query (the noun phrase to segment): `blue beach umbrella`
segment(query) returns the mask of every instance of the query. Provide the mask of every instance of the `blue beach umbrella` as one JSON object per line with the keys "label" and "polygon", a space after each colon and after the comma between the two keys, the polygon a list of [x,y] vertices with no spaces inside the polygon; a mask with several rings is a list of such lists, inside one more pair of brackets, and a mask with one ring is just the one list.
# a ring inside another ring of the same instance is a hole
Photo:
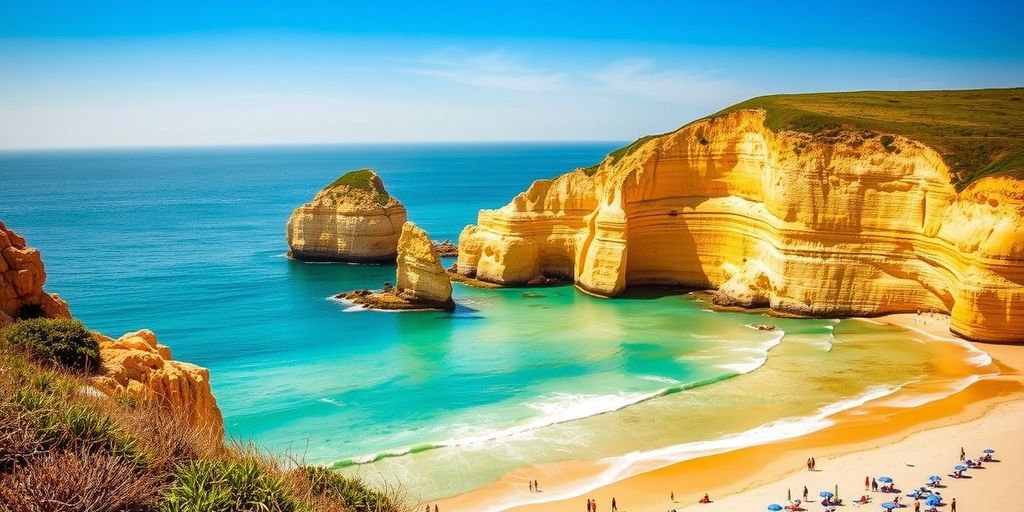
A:
{"label": "blue beach umbrella", "polygon": [[881,476],[876,479],[880,482],[889,484],[893,483],[893,479],[891,477],[885,476]]}
{"label": "blue beach umbrella", "polygon": [[887,510],[892,510],[900,507],[899,506],[899,505],[894,502],[890,501],[881,504],[881,507]]}
{"label": "blue beach umbrella", "polygon": [[928,497],[925,501],[926,505],[931,506],[937,506],[941,504],[941,497],[936,495],[933,495]]}
{"label": "blue beach umbrella", "polygon": [[940,481],[942,480],[941,476],[937,475],[933,475],[929,477],[929,481],[936,482],[936,481]]}
{"label": "blue beach umbrella", "polygon": [[783,510],[782,506],[778,504],[771,504],[766,508],[770,511],[777,512]]}
{"label": "blue beach umbrella", "polygon": [[965,471],[969,468],[967,466],[963,465],[958,465],[954,467],[955,472],[956,471]]}
{"label": "blue beach umbrella", "polygon": [[983,450],[983,453],[990,454],[997,452],[995,450],[990,448],[987,448]]}
{"label": "blue beach umbrella", "polygon": [[834,495],[834,493],[826,490],[827,491],[821,491],[819,494],[820,497],[827,498],[832,498]]}

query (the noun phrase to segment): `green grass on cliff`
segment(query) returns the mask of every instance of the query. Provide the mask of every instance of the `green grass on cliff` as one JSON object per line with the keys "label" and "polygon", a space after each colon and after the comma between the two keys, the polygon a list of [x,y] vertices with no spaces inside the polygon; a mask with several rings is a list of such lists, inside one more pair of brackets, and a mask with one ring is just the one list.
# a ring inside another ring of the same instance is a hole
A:
{"label": "green grass on cliff", "polygon": [[[39,348],[67,342],[67,320],[29,320],[0,329],[0,511],[107,512],[401,512],[409,509],[397,487],[376,489],[357,479],[343,477],[325,468],[303,466],[300,460],[279,460],[248,446],[223,441],[212,430],[193,424],[184,413],[126,397],[105,397],[89,386],[88,375],[76,366],[69,366]],[[27,331],[31,336],[32,344],[21,343]]]}
{"label": "green grass on cliff", "polygon": [[[888,92],[874,91],[775,95],[758,97],[736,104],[709,116],[715,117],[743,109],[765,109],[767,116],[766,125],[774,131],[792,130],[816,135],[839,129],[877,132],[881,134],[897,134],[924,143],[938,151],[951,170],[951,181],[960,190],[979,178],[990,175],[1009,175],[1024,179],[1024,88],[1002,89]],[[655,136],[647,136],[609,154],[614,162],[631,153]],[[584,169],[589,174],[596,172],[598,165]]]}
{"label": "green grass on cliff", "polygon": [[817,135],[835,129],[867,130],[885,134],[897,134],[923,143],[937,150],[952,171],[952,182],[960,190],[983,176],[1003,174],[1024,178],[1024,88],[997,89],[893,92],[875,91],[778,95],[757,97],[729,107],[710,116],[714,117],[742,109],[757,108],[766,110],[766,126],[774,131],[790,130]]}
{"label": "green grass on cliff", "polygon": [[389,195],[379,182],[375,183],[373,179],[375,173],[369,168],[362,169],[351,171],[343,175],[330,184],[329,187],[342,186],[347,186],[355,189],[368,191],[377,193],[376,200],[382,206],[387,204],[390,199]]}

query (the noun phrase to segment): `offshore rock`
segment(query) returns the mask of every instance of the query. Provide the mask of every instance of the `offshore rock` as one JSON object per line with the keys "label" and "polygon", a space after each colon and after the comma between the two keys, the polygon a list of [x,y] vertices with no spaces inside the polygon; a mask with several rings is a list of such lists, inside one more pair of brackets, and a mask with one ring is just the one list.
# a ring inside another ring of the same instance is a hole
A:
{"label": "offshore rock", "polygon": [[426,232],[411,222],[406,222],[403,226],[398,248],[396,279],[397,284],[393,287],[386,282],[383,291],[358,290],[337,295],[336,297],[373,309],[392,310],[413,310],[434,309],[452,311],[456,307],[452,297],[451,279],[442,265],[434,245],[429,238]]}
{"label": "offshore rock", "polygon": [[363,169],[347,173],[316,194],[312,201],[295,209],[289,219],[286,228],[286,233],[290,257],[304,261],[374,263],[389,263],[395,261],[399,237],[407,216],[404,206],[387,192],[380,177],[371,169]]}

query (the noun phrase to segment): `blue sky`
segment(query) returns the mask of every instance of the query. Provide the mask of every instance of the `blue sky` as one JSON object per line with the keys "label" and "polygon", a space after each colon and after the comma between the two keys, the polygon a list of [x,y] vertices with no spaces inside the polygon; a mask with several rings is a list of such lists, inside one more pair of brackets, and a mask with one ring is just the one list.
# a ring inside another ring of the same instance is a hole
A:
{"label": "blue sky", "polygon": [[1024,85],[1024,2],[684,2],[402,2],[189,2],[9,2],[0,0],[0,148],[299,143],[318,142],[518,140],[624,140],[668,130],[753,95],[835,90],[1003,87]]}

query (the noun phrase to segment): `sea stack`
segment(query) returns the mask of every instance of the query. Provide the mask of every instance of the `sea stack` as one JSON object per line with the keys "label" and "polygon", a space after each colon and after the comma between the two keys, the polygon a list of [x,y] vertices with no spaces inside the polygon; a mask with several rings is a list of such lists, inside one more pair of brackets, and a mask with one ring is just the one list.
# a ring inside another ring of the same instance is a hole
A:
{"label": "sea stack", "polygon": [[371,169],[361,169],[346,173],[316,194],[312,201],[295,209],[289,219],[286,230],[290,257],[302,261],[325,262],[388,263],[395,261],[402,227],[408,217],[404,206],[387,192],[379,175]]}
{"label": "sea stack", "polygon": [[379,292],[360,290],[338,295],[343,298],[372,309],[399,310],[434,309],[449,311],[454,310],[455,304],[452,298],[452,285],[432,242],[426,232],[411,222],[406,222],[403,226],[398,244],[397,257],[396,286],[386,284],[383,290]]}

